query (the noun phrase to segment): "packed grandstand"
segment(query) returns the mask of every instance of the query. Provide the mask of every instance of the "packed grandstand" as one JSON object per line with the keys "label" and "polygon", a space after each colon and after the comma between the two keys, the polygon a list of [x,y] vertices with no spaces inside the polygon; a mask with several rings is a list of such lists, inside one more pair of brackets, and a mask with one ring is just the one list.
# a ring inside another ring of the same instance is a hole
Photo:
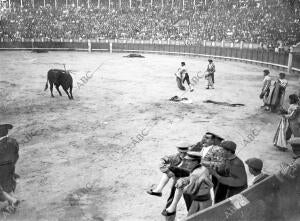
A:
{"label": "packed grandstand", "polygon": [[[155,1],[151,0],[137,1],[133,0],[130,8],[127,1],[114,0],[88,1],[68,0],[57,3],[53,0],[43,1],[33,0],[11,1],[2,2],[0,37],[5,40],[19,40],[23,38],[66,39],[122,39],[187,40],[191,42],[200,42],[204,40],[234,42],[244,42],[262,44],[270,48],[290,46],[300,41],[300,1],[270,1],[272,5],[265,1],[204,1],[200,0],[190,1],[179,1],[169,0]],[[22,7],[19,6],[22,1]]]}

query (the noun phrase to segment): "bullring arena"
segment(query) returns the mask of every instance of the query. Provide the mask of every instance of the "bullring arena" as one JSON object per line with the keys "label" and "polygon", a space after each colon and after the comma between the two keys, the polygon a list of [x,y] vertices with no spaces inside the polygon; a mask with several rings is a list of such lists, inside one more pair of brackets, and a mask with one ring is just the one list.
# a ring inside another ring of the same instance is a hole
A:
{"label": "bullring arena", "polygon": [[[279,115],[266,112],[260,108],[262,102],[259,98],[263,76],[261,66],[218,59],[214,59],[216,67],[216,82],[214,90],[206,90],[204,78],[200,78],[194,86],[194,92],[182,92],[177,87],[174,75],[181,61],[185,61],[191,77],[205,70],[207,63],[207,57],[196,57],[144,54],[145,58],[126,58],[127,53],[103,53],[69,52],[32,53],[28,51],[2,51],[0,55],[1,81],[1,120],[15,125],[10,135],[18,140],[20,147],[20,157],[16,169],[20,177],[15,194],[22,200],[16,213],[2,219],[7,220],[105,220],[109,221],[162,220],[161,211],[165,204],[170,188],[166,188],[161,199],[149,195],[145,192],[153,184],[157,183],[161,175],[158,169],[159,160],[162,156],[175,153],[175,144],[184,141],[194,144],[198,142],[206,131],[215,129],[223,132],[227,139],[237,142],[237,154],[243,161],[250,157],[258,157],[264,160],[264,171],[270,174],[280,171],[280,162],[292,162],[292,150],[283,153],[273,147],[272,140],[280,119]],[[55,98],[51,98],[49,90],[44,91],[47,71],[52,68],[63,68],[62,64],[72,71],[74,100],[69,100],[64,92],[61,98],[54,87]],[[287,75],[288,85],[286,94],[299,93],[299,75]],[[232,107],[202,102],[206,100],[244,104],[245,106]],[[178,219],[184,218],[186,214],[184,202],[180,201],[177,214]],[[175,95],[187,97],[189,102],[173,102],[168,100]],[[270,69],[272,78],[278,76],[279,70]],[[88,74],[89,78],[84,83],[80,79]],[[255,129],[256,135],[249,138]]]}

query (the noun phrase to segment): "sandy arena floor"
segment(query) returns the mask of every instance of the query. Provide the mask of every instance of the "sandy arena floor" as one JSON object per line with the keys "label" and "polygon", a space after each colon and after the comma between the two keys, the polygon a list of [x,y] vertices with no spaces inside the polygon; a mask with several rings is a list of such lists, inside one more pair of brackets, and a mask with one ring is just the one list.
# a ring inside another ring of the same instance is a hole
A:
{"label": "sandy arena floor", "polygon": [[[192,104],[176,103],[167,100],[173,96],[183,94],[176,86],[174,75],[181,61],[186,61],[191,77],[199,70],[204,71],[208,59],[203,58],[156,55],[145,55],[145,59],[137,58],[124,58],[124,54],[72,52],[51,52],[43,54],[25,52],[0,52],[0,62],[1,122],[13,123],[14,127],[9,134],[20,142],[20,158],[17,165],[17,172],[21,177],[18,184],[16,194],[22,201],[20,207],[15,215],[0,219],[15,220],[105,220],[109,221],[164,220],[160,214],[166,201],[170,188],[166,187],[161,199],[145,193],[151,185],[158,182],[161,174],[158,168],[159,159],[166,154],[176,153],[175,145],[182,141],[197,142],[208,129],[215,128],[238,144],[238,156],[245,160],[250,157],[259,157],[264,160],[266,172],[272,173],[278,170],[282,161],[291,162],[292,152],[283,153],[275,150],[272,145],[273,135],[280,119],[278,115],[267,113],[259,109],[262,103],[259,97],[263,76],[262,72],[264,68],[253,65],[226,61],[216,61],[216,90],[205,90],[203,78],[195,87],[194,93],[187,92],[184,96],[192,100]],[[61,98],[54,88],[55,98],[51,98],[49,89],[44,93],[47,71],[51,68],[64,68],[58,63],[66,63],[66,68],[76,71],[73,75],[74,85],[74,100],[70,101],[64,92]],[[202,103],[207,99],[232,103],[244,103],[245,107],[231,107]],[[286,95],[296,92],[300,82],[296,77],[288,76],[289,84]],[[78,88],[78,83],[88,70],[90,75],[98,66],[102,65],[85,84]],[[254,128],[259,131],[255,139],[245,146],[245,140]],[[178,217],[183,218],[187,214],[182,200],[178,209]],[[278,76],[278,71],[271,71],[272,76]],[[146,135],[141,138],[142,133]]]}

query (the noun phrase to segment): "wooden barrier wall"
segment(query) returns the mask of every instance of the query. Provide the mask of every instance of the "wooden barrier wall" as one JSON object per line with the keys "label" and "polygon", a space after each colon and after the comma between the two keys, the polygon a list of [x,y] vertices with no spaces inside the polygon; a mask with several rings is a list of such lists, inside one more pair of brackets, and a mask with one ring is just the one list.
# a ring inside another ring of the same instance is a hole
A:
{"label": "wooden barrier wall", "polygon": [[[92,51],[117,52],[142,53],[154,53],[175,55],[198,56],[202,56],[236,61],[256,64],[272,68],[276,68],[287,71],[289,52],[277,52],[260,48],[227,47],[207,45],[198,45],[172,44],[138,41],[134,41],[130,42],[117,40],[113,41],[105,40],[99,41],[91,40],[91,47]],[[78,41],[59,39],[49,41],[34,40],[14,41],[0,41],[0,50],[29,50],[41,48],[49,50],[78,51],[88,51],[88,41]],[[292,65],[292,73],[300,73],[300,55],[295,53]]]}
{"label": "wooden barrier wall", "polygon": [[280,173],[271,176],[259,183],[249,188],[241,193],[211,207],[187,218],[186,221],[223,221],[225,220],[234,221],[295,221],[300,220],[300,175],[299,170],[296,178],[285,178]]}

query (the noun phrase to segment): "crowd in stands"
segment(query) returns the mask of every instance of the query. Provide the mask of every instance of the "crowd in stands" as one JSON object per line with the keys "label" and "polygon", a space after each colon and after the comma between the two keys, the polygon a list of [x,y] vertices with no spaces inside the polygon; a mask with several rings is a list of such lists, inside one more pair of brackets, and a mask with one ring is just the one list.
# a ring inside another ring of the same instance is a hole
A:
{"label": "crowd in stands", "polygon": [[292,45],[300,41],[300,5],[296,4],[292,6],[288,3],[284,3],[272,5],[266,5],[249,3],[237,4],[233,1],[220,1],[217,5],[209,2],[205,5],[201,5],[197,7],[188,7],[184,9],[177,7],[173,7],[167,6],[163,8],[161,6],[145,7],[135,7],[111,8],[109,11],[108,7],[77,7],[74,4],[67,7],[57,7],[47,4],[46,7],[24,7],[21,9],[18,7],[14,7],[10,10],[6,10],[2,11],[0,23],[0,37],[10,39],[30,38],[69,39],[119,39],[123,38],[164,40],[188,40],[193,42],[206,40],[214,41],[241,42],[262,43],[270,47],[274,47]]}

